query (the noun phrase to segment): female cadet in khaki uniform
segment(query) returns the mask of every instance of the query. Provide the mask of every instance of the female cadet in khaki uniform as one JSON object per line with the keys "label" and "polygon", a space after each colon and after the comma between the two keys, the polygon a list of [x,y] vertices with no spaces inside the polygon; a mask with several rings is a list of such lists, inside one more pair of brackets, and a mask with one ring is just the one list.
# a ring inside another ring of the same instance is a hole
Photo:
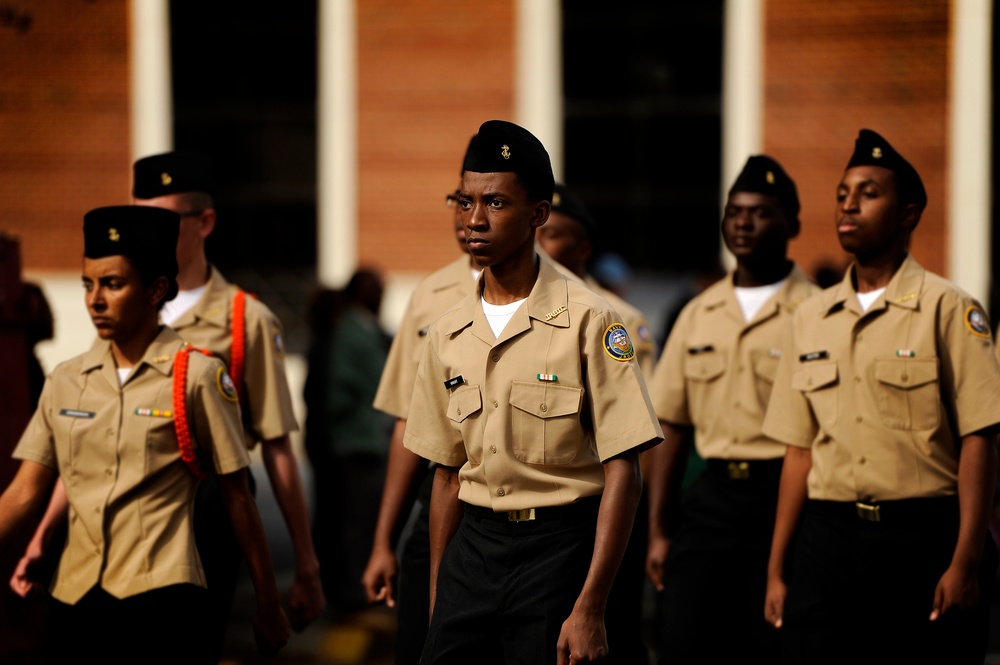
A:
{"label": "female cadet in khaki uniform", "polygon": [[[837,191],[836,226],[841,246],[856,257],[842,282],[803,303],[794,314],[792,343],[782,357],[764,426],[765,433],[787,444],[769,571],[765,616],[781,631],[786,663],[982,663],[985,655],[990,584],[996,565],[996,550],[986,528],[996,469],[995,428],[1000,419],[1000,373],[986,315],[974,299],[937,275],[927,272],[907,253],[908,240],[928,201],[918,172],[877,133],[862,129]],[[784,567],[795,524],[799,525],[790,577]]]}
{"label": "female cadet in khaki uniform", "polygon": [[38,408],[13,455],[24,460],[15,479],[0,499],[0,545],[8,544],[14,531],[24,527],[47,498],[55,479],[62,476],[71,511],[68,538],[51,590],[55,599],[46,662],[77,660],[104,662],[199,662],[203,661],[205,581],[194,542],[191,519],[192,504],[202,464],[218,473],[230,515],[244,551],[257,592],[257,612],[254,623],[261,652],[274,653],[286,642],[289,628],[279,602],[266,540],[246,479],[247,454],[243,442],[235,389],[221,362],[190,350],[174,331],[157,323],[160,306],[176,294],[178,214],[151,207],[122,206],[93,210],[84,217],[85,254],[83,276],[87,308],[102,341],[87,353],[59,365],[48,380]]}
{"label": "female cadet in khaki uniform", "polygon": [[[819,291],[787,257],[788,242],[798,234],[800,207],[795,184],[778,163],[766,155],[751,156],[730,189],[722,223],[722,236],[737,262],[733,273],[710,287],[683,309],[650,382],[651,398],[664,431],[665,441],[649,452],[650,535],[647,562],[649,576],[663,596],[662,662],[673,664],[716,662],[773,662],[778,654],[777,636],[760,615],[784,446],[761,432],[778,360],[788,341],[793,313],[800,302]],[[694,427],[697,451],[707,462],[706,470],[684,494],[676,530],[669,539],[665,527],[672,478],[690,429]]]}

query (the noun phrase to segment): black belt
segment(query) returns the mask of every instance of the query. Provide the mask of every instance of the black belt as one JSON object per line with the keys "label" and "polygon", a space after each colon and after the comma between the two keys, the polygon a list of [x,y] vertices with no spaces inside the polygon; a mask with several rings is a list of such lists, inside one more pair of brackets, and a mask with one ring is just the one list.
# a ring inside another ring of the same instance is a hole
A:
{"label": "black belt", "polygon": [[746,480],[755,481],[772,481],[777,482],[780,478],[783,461],[783,458],[763,460],[734,460],[710,458],[706,460],[707,464],[706,468],[708,472],[718,479],[738,481]]}
{"label": "black belt", "polygon": [[464,505],[465,514],[477,518],[503,522],[518,521],[559,521],[591,516],[596,516],[600,506],[601,494],[581,499],[575,503],[567,505],[524,509],[496,512],[491,509],[469,504]]}
{"label": "black belt", "polygon": [[876,501],[859,501],[855,502],[845,501],[809,500],[805,509],[814,514],[842,519],[847,518],[869,522],[882,522],[901,525],[920,525],[936,519],[958,518],[959,511],[958,496],[947,496],[945,497],[919,498],[874,502]]}

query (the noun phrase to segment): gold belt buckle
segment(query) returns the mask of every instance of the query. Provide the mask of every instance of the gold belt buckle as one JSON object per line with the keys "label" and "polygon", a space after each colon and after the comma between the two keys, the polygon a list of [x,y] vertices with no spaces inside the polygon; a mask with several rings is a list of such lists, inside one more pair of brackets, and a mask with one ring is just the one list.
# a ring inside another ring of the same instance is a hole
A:
{"label": "gold belt buckle", "polygon": [[742,461],[744,462],[729,462],[727,467],[728,469],[729,478],[734,480],[747,479],[750,477],[750,470],[748,462]]}
{"label": "gold belt buckle", "polygon": [[863,520],[874,522],[880,522],[880,506],[868,504],[861,502],[855,502],[858,517]]}
{"label": "gold belt buckle", "polygon": [[529,509],[524,509],[507,511],[508,520],[517,522],[522,521],[530,521],[536,519],[535,511],[534,507]]}

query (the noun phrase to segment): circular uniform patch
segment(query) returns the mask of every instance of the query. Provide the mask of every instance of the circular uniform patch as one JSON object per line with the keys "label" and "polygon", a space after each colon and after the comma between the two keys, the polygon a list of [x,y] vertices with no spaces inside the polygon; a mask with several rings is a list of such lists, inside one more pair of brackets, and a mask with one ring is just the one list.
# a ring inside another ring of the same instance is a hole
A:
{"label": "circular uniform patch", "polygon": [[219,366],[217,374],[217,386],[221,394],[227,399],[233,402],[237,402],[238,396],[234,382],[225,368]]}
{"label": "circular uniform patch", "polygon": [[964,318],[965,324],[969,331],[977,336],[985,338],[991,338],[991,333],[989,323],[984,311],[977,305],[967,307]]}
{"label": "circular uniform patch", "polygon": [[285,350],[282,336],[280,332],[276,332],[273,338],[276,352],[280,358],[284,358]]}
{"label": "circular uniform patch", "polygon": [[623,325],[619,323],[614,323],[605,330],[604,337],[604,346],[607,353],[610,357],[618,361],[627,362],[635,357],[635,350],[627,332]]}

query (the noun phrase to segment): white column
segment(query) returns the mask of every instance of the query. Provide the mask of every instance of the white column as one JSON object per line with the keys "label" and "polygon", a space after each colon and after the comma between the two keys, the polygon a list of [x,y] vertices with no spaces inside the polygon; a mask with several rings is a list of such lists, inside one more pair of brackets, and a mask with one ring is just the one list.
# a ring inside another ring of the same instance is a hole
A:
{"label": "white column", "polygon": [[[729,184],[735,179],[749,155],[761,153],[763,146],[763,13],[762,0],[726,0],[724,11],[723,78],[722,87],[722,159],[720,201],[720,217]],[[722,246],[722,259],[727,268],[734,265],[733,256]]]}
{"label": "white column", "polygon": [[168,0],[131,0],[131,153],[133,160],[148,155],[173,150],[173,104],[171,82],[169,11]]}
{"label": "white column", "polygon": [[562,73],[562,34],[560,0],[517,0],[516,12],[514,121],[528,129],[541,141],[548,151],[556,178],[561,180],[563,176],[563,96]]}
{"label": "white column", "polygon": [[318,51],[317,178],[317,276],[321,284],[331,287],[341,287],[348,281],[357,263],[357,93],[356,17],[354,0],[320,0],[318,8]]}
{"label": "white column", "polygon": [[948,200],[947,206],[948,251],[947,264],[948,277],[984,303],[989,295],[991,268],[991,66],[992,0],[957,0],[952,4],[953,14],[950,105],[949,110]]}

